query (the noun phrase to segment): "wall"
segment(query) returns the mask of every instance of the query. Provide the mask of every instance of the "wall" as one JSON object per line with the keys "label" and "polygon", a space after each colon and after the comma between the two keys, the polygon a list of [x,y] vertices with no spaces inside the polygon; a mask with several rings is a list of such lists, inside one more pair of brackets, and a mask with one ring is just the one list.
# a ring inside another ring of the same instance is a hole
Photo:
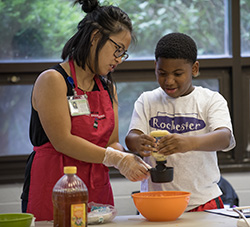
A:
{"label": "wall", "polygon": [[[140,190],[140,182],[131,182],[125,179],[112,179],[111,182],[115,198],[115,205],[118,211],[118,215],[131,215],[137,212],[132,200],[131,196],[131,192]],[[10,184],[8,185],[0,185],[0,213],[8,213],[21,212],[21,204],[20,197],[22,189],[22,184]],[[250,206],[250,172],[245,173],[231,173],[223,174],[223,177],[229,181],[234,188],[239,198],[240,206]]]}

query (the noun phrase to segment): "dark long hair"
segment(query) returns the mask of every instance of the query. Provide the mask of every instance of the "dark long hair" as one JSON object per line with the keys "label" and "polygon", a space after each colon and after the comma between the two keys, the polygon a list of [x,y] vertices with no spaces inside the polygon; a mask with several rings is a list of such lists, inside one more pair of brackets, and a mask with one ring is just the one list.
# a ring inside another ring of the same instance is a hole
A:
{"label": "dark long hair", "polygon": [[[98,56],[101,49],[107,41],[110,35],[119,33],[124,30],[128,30],[131,34],[132,40],[136,39],[135,38],[133,32],[132,24],[130,19],[127,14],[118,7],[112,5],[106,6],[100,6],[98,0],[78,0],[74,2],[81,4],[83,11],[88,14],[79,22],[78,26],[78,30],[68,41],[65,45],[63,49],[61,57],[64,61],[68,58],[72,58],[76,61],[77,65],[81,67],[85,70],[86,64],[92,72],[95,73],[98,71],[99,62],[98,61]],[[94,66],[91,65],[89,56],[90,56],[91,39],[93,32],[97,32],[101,34],[101,36],[98,42],[95,55],[95,59]],[[107,78],[107,85],[111,94],[112,99],[114,99],[113,82],[112,78],[111,73],[108,73]]]}

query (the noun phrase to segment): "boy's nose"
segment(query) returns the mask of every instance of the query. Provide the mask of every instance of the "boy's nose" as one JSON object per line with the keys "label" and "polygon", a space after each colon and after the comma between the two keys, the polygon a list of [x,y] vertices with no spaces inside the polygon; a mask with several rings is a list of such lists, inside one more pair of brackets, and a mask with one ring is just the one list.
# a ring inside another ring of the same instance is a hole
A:
{"label": "boy's nose", "polygon": [[167,76],[165,80],[165,84],[167,85],[171,85],[174,84],[175,81],[173,76]]}

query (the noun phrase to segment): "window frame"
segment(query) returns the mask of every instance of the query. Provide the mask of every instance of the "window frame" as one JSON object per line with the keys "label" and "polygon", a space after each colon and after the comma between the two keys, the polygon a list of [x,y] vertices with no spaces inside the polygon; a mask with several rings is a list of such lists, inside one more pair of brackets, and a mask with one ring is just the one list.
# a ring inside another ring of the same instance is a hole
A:
{"label": "window frame", "polygon": [[[230,35],[229,44],[231,48],[231,58],[209,59],[198,59],[200,63],[200,70],[201,74],[198,78],[218,78],[220,86],[220,93],[225,97],[228,102],[229,107],[234,130],[234,133],[237,145],[231,152],[218,152],[219,162],[219,166],[222,173],[227,172],[239,172],[250,171],[250,159],[245,159],[246,152],[247,136],[243,136],[249,134],[249,130],[247,126],[249,126],[250,104],[249,96],[250,92],[249,84],[250,78],[250,57],[241,57],[240,32],[240,0],[229,0],[229,33]],[[58,63],[57,61],[43,62],[33,61],[35,62],[17,62],[13,63],[5,62],[0,63],[0,85],[5,85],[16,84],[12,80],[14,76],[21,79],[16,83],[21,84],[33,84],[40,72]],[[114,74],[114,78],[116,82],[136,81],[155,81],[154,70],[154,60],[129,60],[118,66]],[[24,178],[24,171],[28,155],[22,155],[18,156],[0,156],[0,184],[10,183],[23,182]],[[121,177],[117,169],[110,168],[110,177]]]}

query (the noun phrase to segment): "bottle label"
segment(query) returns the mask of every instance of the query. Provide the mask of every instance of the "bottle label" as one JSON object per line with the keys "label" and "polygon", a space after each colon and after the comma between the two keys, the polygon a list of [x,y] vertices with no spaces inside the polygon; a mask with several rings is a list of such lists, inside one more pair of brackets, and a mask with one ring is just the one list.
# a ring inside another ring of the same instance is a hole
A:
{"label": "bottle label", "polygon": [[71,227],[85,227],[87,222],[86,221],[86,215],[85,217],[86,211],[86,204],[82,203],[84,204],[72,204],[71,207]]}

